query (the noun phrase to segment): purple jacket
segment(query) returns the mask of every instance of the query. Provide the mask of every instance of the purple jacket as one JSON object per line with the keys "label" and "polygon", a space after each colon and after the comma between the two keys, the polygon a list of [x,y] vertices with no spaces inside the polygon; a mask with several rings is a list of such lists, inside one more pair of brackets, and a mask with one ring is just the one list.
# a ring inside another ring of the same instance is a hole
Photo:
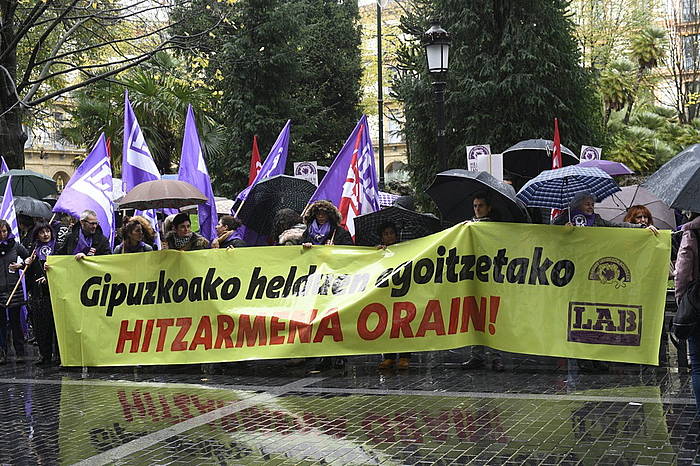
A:
{"label": "purple jacket", "polygon": [[685,293],[690,282],[697,278],[698,268],[698,245],[697,238],[693,231],[696,230],[696,233],[700,234],[700,217],[698,217],[682,226],[683,234],[676,261],[674,278],[675,284],[675,298],[678,303]]}

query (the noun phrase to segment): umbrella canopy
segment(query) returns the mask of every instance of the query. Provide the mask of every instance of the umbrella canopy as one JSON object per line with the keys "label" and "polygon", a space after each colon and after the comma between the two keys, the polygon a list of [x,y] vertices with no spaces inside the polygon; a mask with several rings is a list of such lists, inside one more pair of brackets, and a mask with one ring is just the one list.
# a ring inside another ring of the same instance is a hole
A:
{"label": "umbrella canopy", "polygon": [[380,207],[384,207],[393,206],[394,202],[401,196],[382,191],[378,191],[378,198]]}
{"label": "umbrella canopy", "polygon": [[[533,178],[543,171],[552,168],[552,156],[554,144],[553,141],[544,139],[530,139],[518,143],[503,151],[503,167],[513,178],[514,183],[520,186],[527,181]],[[561,148],[563,166],[576,164],[580,161],[571,150],[562,145]]]}
{"label": "umbrella canopy", "polygon": [[587,168],[574,165],[553,170],[546,170],[530,181],[518,192],[517,197],[529,207],[535,207],[561,209],[568,208],[571,200],[577,193],[585,192],[594,195],[597,201],[601,201],[616,192],[621,191],[610,175],[597,168]]}
{"label": "umbrella canopy", "polygon": [[57,189],[56,182],[51,178],[45,175],[29,170],[12,169],[0,176],[0,192],[4,192],[7,184],[7,180],[12,176],[12,191],[14,196],[27,196],[37,199],[41,199],[50,195],[57,195]]}
{"label": "umbrella canopy", "polygon": [[22,214],[30,217],[50,219],[52,216],[52,206],[47,202],[24,196],[14,196],[14,205],[16,214]]}
{"label": "umbrella canopy", "polygon": [[627,213],[628,208],[634,205],[643,205],[651,212],[655,226],[660,229],[674,229],[676,226],[675,214],[673,210],[656,196],[644,188],[638,185],[623,187],[620,192],[613,194],[600,203],[596,205],[595,210],[603,219],[616,222],[622,222]]}
{"label": "umbrella canopy", "polygon": [[175,180],[155,180],[141,183],[136,186],[122,198],[119,204],[119,209],[137,209],[142,210],[168,208],[176,208],[192,204],[201,204],[207,202],[207,197],[198,189],[192,185],[186,182]]}
{"label": "umbrella canopy", "polygon": [[474,195],[481,191],[485,191],[490,195],[492,207],[498,220],[509,222],[521,222],[526,221],[527,215],[519,206],[512,186],[505,184],[486,172],[471,171],[460,169],[452,169],[438,174],[433,182],[426,192],[436,203],[446,223],[452,224],[472,218],[474,214],[472,206]]}
{"label": "umbrella canopy", "polygon": [[623,163],[607,160],[589,160],[580,163],[579,166],[591,168],[589,167],[599,168],[607,173],[612,176],[626,175],[635,173]]}
{"label": "umbrella canopy", "polygon": [[[232,210],[234,203],[234,201],[227,198],[215,196],[214,198],[216,205],[217,215],[229,215]],[[191,213],[196,213],[198,206],[196,205],[191,205],[185,206],[178,209],[182,212]]]}
{"label": "umbrella canopy", "polygon": [[286,175],[277,175],[258,182],[249,192],[237,215],[246,226],[261,235],[267,235],[271,233],[273,228],[273,218],[277,211],[286,208],[302,213],[316,189],[314,184],[306,180]]}
{"label": "umbrella canopy", "polygon": [[647,179],[642,185],[669,206],[673,208],[695,212],[700,212],[700,144],[694,144],[675,156]]}
{"label": "umbrella canopy", "polygon": [[397,227],[400,241],[405,241],[426,236],[436,232],[440,229],[440,220],[433,215],[427,214],[423,214],[396,206],[392,206],[367,214],[362,215],[354,219],[355,231],[355,244],[365,246],[375,246],[380,244],[381,240],[379,229],[383,224],[392,223]]}

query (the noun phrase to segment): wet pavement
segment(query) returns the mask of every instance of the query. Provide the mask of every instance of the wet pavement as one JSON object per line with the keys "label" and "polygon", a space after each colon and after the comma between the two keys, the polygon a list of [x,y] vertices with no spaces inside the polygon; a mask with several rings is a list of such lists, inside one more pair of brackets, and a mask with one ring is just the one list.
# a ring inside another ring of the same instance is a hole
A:
{"label": "wet pavement", "polygon": [[588,362],[505,354],[505,372],[486,370],[462,371],[459,364],[468,358],[469,349],[414,354],[409,371],[376,371],[380,356],[351,357],[345,369],[310,375],[306,365],[292,366],[286,361],[266,361],[210,366],[66,369],[37,367],[30,362],[12,362],[0,367],[0,464],[303,464],[468,465],[494,464],[593,465],[700,464],[697,448],[698,428],[688,374],[678,368],[673,347],[666,366],[656,367],[623,364],[595,365]]}

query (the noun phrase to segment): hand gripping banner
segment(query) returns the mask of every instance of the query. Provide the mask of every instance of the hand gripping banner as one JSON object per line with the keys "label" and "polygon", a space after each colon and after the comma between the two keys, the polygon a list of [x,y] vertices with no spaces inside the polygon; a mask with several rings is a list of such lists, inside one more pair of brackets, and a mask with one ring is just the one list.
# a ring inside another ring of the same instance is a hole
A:
{"label": "hand gripping banner", "polygon": [[190,252],[167,251],[94,257],[78,262],[69,256],[50,256],[49,281],[62,362],[66,366],[105,366],[218,362],[242,360],[440,350],[479,344],[514,353],[650,364],[657,364],[670,256],[670,232],[654,235],[647,230],[566,227],[482,222],[457,226],[431,236],[382,249],[317,245],[307,250],[297,246],[225,249]]}

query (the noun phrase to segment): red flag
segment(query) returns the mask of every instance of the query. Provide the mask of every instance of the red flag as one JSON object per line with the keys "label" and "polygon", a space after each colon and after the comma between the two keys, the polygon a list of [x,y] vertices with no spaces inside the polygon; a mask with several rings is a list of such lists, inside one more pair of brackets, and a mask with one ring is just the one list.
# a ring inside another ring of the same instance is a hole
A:
{"label": "red flag", "polygon": [[552,169],[557,169],[563,167],[562,158],[561,147],[559,131],[558,124],[558,120],[556,117],[554,120],[554,135],[553,146],[552,165]]}
{"label": "red flag", "polygon": [[[552,165],[552,169],[557,169],[563,167],[562,159],[561,146],[559,130],[558,125],[558,119],[554,117],[554,135],[553,142]],[[557,209],[551,209],[551,218],[552,220],[562,212],[561,210]]]}
{"label": "red flag", "polygon": [[354,218],[360,215],[360,191],[362,188],[360,180],[359,167],[358,161],[360,154],[364,126],[361,126],[356,138],[354,149],[349,167],[348,166],[347,177],[343,187],[343,191],[339,207],[341,214],[341,225],[347,228],[354,240]]}
{"label": "red flag", "polygon": [[252,148],[248,186],[252,185],[256,178],[262,166],[258,146],[257,140],[257,136],[254,136]]}
{"label": "red flag", "polygon": [[106,141],[107,154],[107,158],[111,160],[111,137],[108,137]]}

